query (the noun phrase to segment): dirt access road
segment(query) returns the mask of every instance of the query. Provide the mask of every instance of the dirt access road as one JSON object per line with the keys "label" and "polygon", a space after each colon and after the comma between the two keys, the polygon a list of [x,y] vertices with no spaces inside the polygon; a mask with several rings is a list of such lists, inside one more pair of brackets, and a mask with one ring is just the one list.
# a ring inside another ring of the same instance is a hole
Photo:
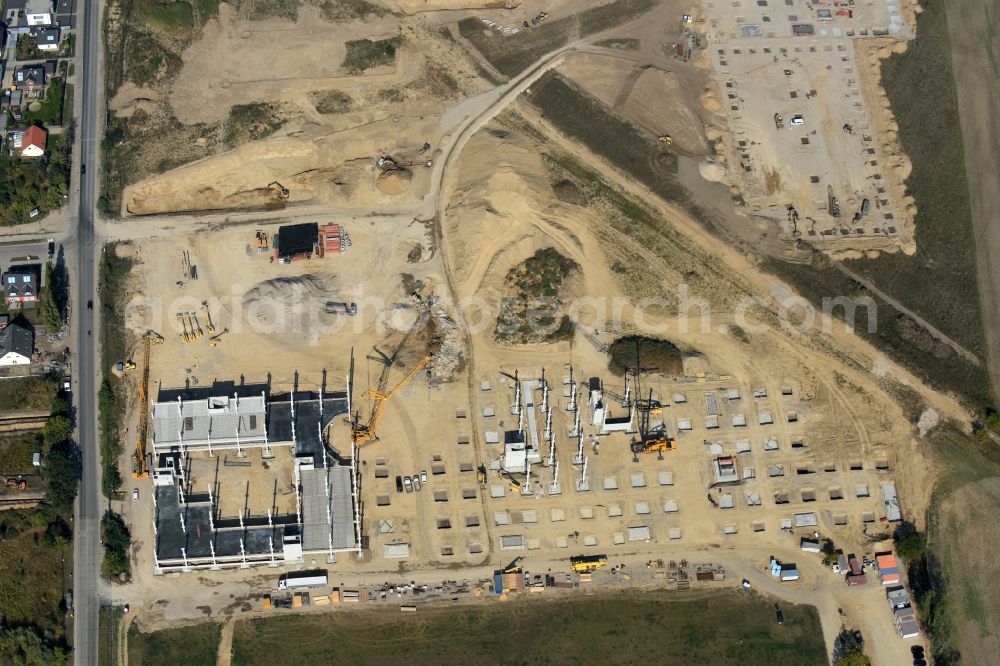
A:
{"label": "dirt access road", "polygon": [[995,29],[1000,11],[1000,1],[988,0],[984,3],[971,0],[951,0],[946,4],[954,74],[963,139],[965,165],[968,181],[974,233],[977,247],[977,265],[982,317],[988,354],[988,364],[994,394],[1000,392],[1000,317],[1000,190],[996,186],[996,174],[1000,172],[1000,54],[1000,37]]}

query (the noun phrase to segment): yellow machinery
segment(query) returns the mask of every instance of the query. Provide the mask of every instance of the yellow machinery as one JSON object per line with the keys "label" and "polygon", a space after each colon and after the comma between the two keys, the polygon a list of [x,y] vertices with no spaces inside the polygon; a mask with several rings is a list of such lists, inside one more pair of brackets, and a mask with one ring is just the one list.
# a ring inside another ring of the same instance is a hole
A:
{"label": "yellow machinery", "polygon": [[206,327],[209,334],[215,334],[216,329],[212,321],[211,314],[207,304],[207,302],[203,302],[202,307],[205,313],[207,319],[207,323]]}
{"label": "yellow machinery", "polygon": [[132,459],[133,465],[133,479],[146,479],[149,475],[146,457],[146,442],[148,434],[149,404],[148,388],[150,369],[151,343],[156,337],[148,332],[143,339],[143,373],[138,387],[139,397],[139,414],[138,435]]}
{"label": "yellow machinery", "polygon": [[150,329],[148,330],[146,335],[150,340],[152,344],[163,344],[164,340],[163,336],[156,332]]}
{"label": "yellow machinery", "polygon": [[221,332],[213,336],[209,340],[209,345],[212,347],[216,347],[220,343],[223,336],[228,332],[228,328],[224,328]]}
{"label": "yellow machinery", "polygon": [[570,559],[570,567],[574,572],[583,573],[587,573],[592,572],[602,567],[607,565],[607,556],[603,554],[598,555],[584,555],[572,556]]}
{"label": "yellow machinery", "polygon": [[383,391],[370,388],[362,395],[362,399],[370,400],[374,403],[371,417],[367,424],[360,423],[360,419],[356,417],[352,426],[352,441],[359,447],[378,440],[377,428],[384,411],[385,405],[389,398],[408,384],[413,378],[430,360],[430,356],[426,356],[419,360],[414,366],[395,387],[388,391]]}
{"label": "yellow machinery", "polygon": [[658,137],[658,141],[666,146],[672,146],[672,137],[669,135],[662,135]]}
{"label": "yellow machinery", "polygon": [[198,321],[196,312],[189,312],[188,316],[192,332],[192,336],[194,339],[198,339],[202,338],[204,334]]}
{"label": "yellow machinery", "polygon": [[273,181],[267,185],[268,187],[277,194],[278,198],[285,200],[289,199],[290,192],[287,188],[282,185],[277,181]]}
{"label": "yellow machinery", "polygon": [[178,335],[182,342],[186,343],[190,342],[193,338],[188,332],[187,327],[187,323],[185,319],[183,313],[177,313],[176,317],[178,321],[182,324],[182,332]]}

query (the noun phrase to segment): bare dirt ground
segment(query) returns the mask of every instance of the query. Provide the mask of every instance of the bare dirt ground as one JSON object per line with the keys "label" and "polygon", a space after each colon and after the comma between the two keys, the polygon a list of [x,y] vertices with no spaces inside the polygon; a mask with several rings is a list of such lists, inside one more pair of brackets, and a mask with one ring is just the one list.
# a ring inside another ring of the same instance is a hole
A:
{"label": "bare dirt ground", "polygon": [[948,2],[948,24],[951,40],[953,69],[961,119],[966,170],[969,186],[978,257],[979,293],[989,358],[990,373],[995,392],[1000,390],[1000,305],[1000,226],[996,223],[1000,216],[1000,194],[989,176],[1000,168],[1000,98],[997,91],[997,53],[1000,48],[994,29],[998,8],[996,3],[989,3],[985,8],[966,1]]}
{"label": "bare dirt ground", "polygon": [[[153,389],[270,376],[274,390],[290,388],[297,370],[301,387],[318,387],[324,367],[335,379],[345,376],[351,347],[358,361],[355,381],[363,388],[373,383],[382,366],[367,355],[397,344],[418,313],[412,290],[435,303],[454,345],[448,375],[420,376],[390,401],[377,443],[361,450],[362,468],[388,467],[389,478],[363,478],[362,493],[371,552],[362,561],[342,554],[333,568],[334,584],[486,576],[517,554],[525,554],[533,571],[565,570],[567,556],[590,549],[621,553],[637,569],[649,557],[716,560],[773,595],[819,606],[828,644],[844,622],[864,631],[874,663],[904,663],[909,645],[896,637],[880,585],[850,588],[797,546],[813,529],[784,531],[780,522],[796,511],[816,511],[819,530],[847,552],[871,553],[880,509],[878,482],[895,482],[908,518],[924,516],[934,478],[920,440],[883,384],[891,380],[910,385],[945,418],[968,418],[954,399],[936,394],[843,329],[797,336],[774,327],[743,342],[732,333],[740,295],[754,295],[764,304],[749,315],[765,321],[791,289],[756,269],[753,258],[721,244],[695,222],[550,128],[516,97],[522,89],[512,86],[507,97],[472,97],[458,104],[430,99],[426,112],[394,117],[388,106],[341,116],[326,125],[308,126],[140,183],[127,192],[130,210],[149,213],[246,206],[274,178],[292,189],[290,217],[345,224],[354,244],[344,255],[278,265],[252,249],[256,228],[272,233],[284,220],[234,214],[130,220],[120,229],[141,261],[134,274],[138,295],[128,306],[128,326],[138,334],[152,327],[167,338],[153,353]],[[608,372],[605,344],[636,330],[654,330],[696,353],[683,376],[647,378],[661,398],[686,391],[689,401],[668,407],[664,418],[675,433],[679,418],[690,417],[696,426],[663,461],[648,455],[633,464],[624,434],[603,439],[598,452],[586,441],[592,491],[578,492],[562,384],[565,364],[573,363],[578,382],[597,375],[617,391],[621,380]],[[679,147],[698,156],[717,135],[704,129],[703,71],[670,62],[652,28],[644,25],[639,55],[594,48],[564,59],[562,71],[651,133],[670,133]],[[276,571],[153,576],[149,501],[127,506],[136,541],[136,583],[112,593],[129,600],[154,626],[208,614],[232,615],[245,597],[273,590]],[[550,247],[581,265],[571,293],[587,296],[570,311],[579,329],[572,343],[511,347],[494,340],[495,314],[507,272],[537,250]],[[533,377],[544,367],[553,388],[561,496],[545,491],[556,470],[538,465],[529,479],[536,493],[524,498],[491,473],[485,485],[478,484],[474,467],[494,461],[501,450],[485,436],[513,427],[507,372]],[[605,201],[556,194],[548,153],[576,158],[612,187],[650,205],[675,244],[668,254],[614,227],[616,211]],[[707,502],[713,441],[724,453],[737,449],[745,438],[750,447],[742,463],[757,473],[729,511]],[[687,329],[671,306],[636,313],[637,296],[673,295],[680,284],[689,284],[712,310],[711,326],[703,330],[695,317]],[[429,141],[436,169],[414,169],[410,183],[378,188],[374,157],[413,151]],[[707,430],[703,395],[734,387],[742,391],[741,403],[727,403],[725,416],[751,415],[749,429]],[[201,312],[206,301],[216,329],[229,329],[218,346],[181,340],[177,312]],[[770,461],[761,444],[772,433],[781,442],[780,465],[816,465],[815,473],[775,480],[763,473]],[[802,582],[780,586],[765,573],[769,554],[800,563]],[[420,492],[396,494],[392,477],[428,471],[431,479]],[[328,299],[359,303],[358,317],[337,319],[323,315],[318,305]],[[626,545],[618,537],[640,523],[652,528],[653,541]],[[403,562],[382,557],[385,544],[409,542],[412,555]],[[525,535],[525,553],[499,552],[500,535]],[[184,65],[227,56],[225,47],[204,45]],[[444,148],[436,140],[471,114],[481,114]],[[524,125],[489,118],[508,103],[524,117]],[[219,42],[245,39],[229,14]],[[424,222],[385,210],[427,211],[432,203],[437,216]],[[342,449],[349,432],[341,422],[331,432],[331,445]],[[184,251],[199,271],[195,281],[181,273]],[[754,417],[765,410],[779,416],[774,426],[757,425]],[[226,113],[221,95],[199,113]],[[123,110],[143,96],[131,90],[120,99]],[[783,490],[795,496],[791,506],[772,501]],[[747,501],[753,488],[765,499],[759,508]],[[752,401],[751,390],[766,387],[768,397]],[[656,482],[665,471],[676,475],[673,485]],[[406,356],[408,363],[421,354],[422,339]],[[306,97],[313,84],[303,84],[290,94]],[[803,414],[799,422],[779,417],[790,410]],[[852,492],[860,484],[871,490],[868,497]],[[830,494],[835,487],[847,492],[841,501]],[[322,555],[303,566],[325,566]]]}

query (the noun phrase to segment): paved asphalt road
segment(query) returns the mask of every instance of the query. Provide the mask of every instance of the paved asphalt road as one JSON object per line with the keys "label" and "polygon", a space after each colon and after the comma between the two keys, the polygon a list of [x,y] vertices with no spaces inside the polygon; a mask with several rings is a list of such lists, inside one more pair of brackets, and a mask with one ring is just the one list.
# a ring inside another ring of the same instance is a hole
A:
{"label": "paved asphalt road", "polygon": [[[72,329],[76,332],[75,397],[78,421],[78,441],[82,458],[82,473],[74,536],[74,661],[79,666],[90,666],[98,663],[98,586],[100,571],[101,466],[97,429],[97,344],[96,264],[100,249],[94,229],[101,122],[98,103],[101,87],[99,61],[101,49],[100,28],[100,10],[98,0],[86,0],[82,46],[82,114],[79,124],[80,148],[74,166],[88,165],[89,169],[81,178],[78,215],[75,228],[71,230],[65,244],[76,265],[71,274],[71,282],[75,285]],[[86,308],[87,300],[95,300],[95,310]]]}

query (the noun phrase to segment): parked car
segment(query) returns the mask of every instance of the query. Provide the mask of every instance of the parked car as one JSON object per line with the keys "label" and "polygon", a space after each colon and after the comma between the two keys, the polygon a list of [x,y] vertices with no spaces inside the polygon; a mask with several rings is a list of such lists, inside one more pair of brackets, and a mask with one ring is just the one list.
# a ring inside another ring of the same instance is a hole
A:
{"label": "parked car", "polygon": [[404,490],[402,477],[398,474],[395,479],[397,493],[402,493]]}
{"label": "parked car", "polygon": [[427,481],[427,474],[426,470],[422,470],[420,474],[420,479],[422,483],[426,483]]}
{"label": "parked car", "polygon": [[419,477],[420,476],[415,474],[412,479],[413,487],[415,491],[419,491],[421,489],[421,485]]}
{"label": "parked car", "polygon": [[133,488],[132,495],[132,500],[134,501],[138,501],[139,497],[139,489],[137,488]]}
{"label": "parked car", "polygon": [[783,625],[784,621],[783,611],[780,608],[776,602],[774,605],[776,620],[778,625]]}
{"label": "parked car", "polygon": [[804,120],[803,116],[799,115],[794,115],[790,120],[790,124],[793,126],[800,126],[804,124]]}
{"label": "parked car", "polygon": [[407,493],[413,492],[413,485],[411,477],[407,476],[403,478],[405,489]]}

